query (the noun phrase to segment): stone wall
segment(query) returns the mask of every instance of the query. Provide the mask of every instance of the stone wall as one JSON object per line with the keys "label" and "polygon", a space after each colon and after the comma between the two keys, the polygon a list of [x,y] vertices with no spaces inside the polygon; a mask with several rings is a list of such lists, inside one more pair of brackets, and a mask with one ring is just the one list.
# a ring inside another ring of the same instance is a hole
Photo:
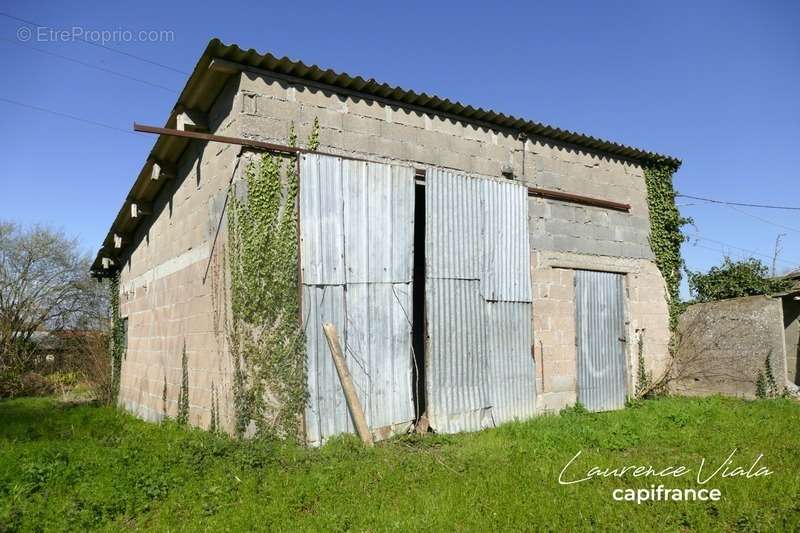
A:
{"label": "stone wall", "polygon": [[675,375],[677,379],[672,384],[674,391],[681,394],[702,395],[718,393],[749,398],[755,397],[757,373],[765,370],[768,356],[779,393],[783,391],[787,375],[782,305],[780,299],[763,296],[753,296],[691,305],[682,316],[678,327]]}

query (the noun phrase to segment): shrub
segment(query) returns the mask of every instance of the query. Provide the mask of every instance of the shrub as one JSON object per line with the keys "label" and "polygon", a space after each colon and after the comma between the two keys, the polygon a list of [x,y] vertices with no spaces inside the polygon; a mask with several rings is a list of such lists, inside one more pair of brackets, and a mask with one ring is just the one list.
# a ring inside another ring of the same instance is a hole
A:
{"label": "shrub", "polygon": [[9,371],[4,371],[0,370],[0,399],[11,398],[19,395],[19,392],[22,388],[21,376],[17,373]]}
{"label": "shrub", "polygon": [[5,398],[11,398],[23,396],[44,396],[52,394],[55,390],[54,384],[45,376],[37,372],[18,373],[12,372],[5,372],[0,375],[0,399]]}
{"label": "shrub", "polygon": [[103,404],[110,404],[112,400],[112,376],[109,333],[103,332],[98,332],[91,335],[84,336],[76,346],[76,352],[78,356],[78,361],[74,368],[89,388],[94,399]]}
{"label": "shrub", "polygon": [[774,293],[788,289],[791,285],[791,281],[768,277],[768,267],[757,259],[751,258],[739,261],[734,261],[725,256],[721,265],[713,267],[706,273],[694,272],[688,272],[688,281],[690,290],[698,302],[704,302],[746,296]]}

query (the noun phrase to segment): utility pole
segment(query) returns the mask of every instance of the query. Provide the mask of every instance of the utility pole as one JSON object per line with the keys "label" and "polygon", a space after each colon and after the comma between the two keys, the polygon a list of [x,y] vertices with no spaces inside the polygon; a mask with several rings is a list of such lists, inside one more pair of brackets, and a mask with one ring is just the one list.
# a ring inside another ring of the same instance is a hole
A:
{"label": "utility pole", "polygon": [[772,261],[771,276],[774,277],[776,276],[776,265],[779,255],[782,251],[782,247],[781,242],[782,238],[786,236],[785,232],[777,235],[775,243],[774,252]]}

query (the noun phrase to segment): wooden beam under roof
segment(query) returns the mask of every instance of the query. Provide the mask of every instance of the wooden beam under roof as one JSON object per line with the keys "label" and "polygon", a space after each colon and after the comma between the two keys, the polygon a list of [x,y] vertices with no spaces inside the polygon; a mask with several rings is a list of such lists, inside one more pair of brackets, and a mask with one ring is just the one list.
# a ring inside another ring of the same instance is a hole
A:
{"label": "wooden beam under roof", "polygon": [[152,166],[151,173],[151,180],[157,181],[161,179],[174,179],[177,174],[175,166],[158,161],[154,161]]}
{"label": "wooden beam under roof", "polygon": [[143,216],[152,214],[152,207],[150,204],[141,202],[131,202],[131,218],[135,219]]}
{"label": "wooden beam under roof", "polygon": [[209,131],[207,114],[196,110],[188,109],[184,109],[176,115],[176,129],[183,131],[207,132]]}

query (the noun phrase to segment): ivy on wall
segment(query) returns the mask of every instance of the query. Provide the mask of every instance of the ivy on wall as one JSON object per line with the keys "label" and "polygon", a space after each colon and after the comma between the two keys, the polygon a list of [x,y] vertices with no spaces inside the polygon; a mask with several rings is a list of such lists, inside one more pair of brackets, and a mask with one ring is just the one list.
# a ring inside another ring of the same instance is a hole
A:
{"label": "ivy on wall", "polygon": [[178,396],[177,407],[176,422],[181,425],[185,425],[188,424],[189,418],[189,392],[188,363],[185,341],[184,342],[181,358],[181,383]]}
{"label": "ivy on wall", "polygon": [[683,306],[680,299],[680,286],[683,263],[680,247],[686,238],[680,229],[692,220],[681,216],[675,204],[675,193],[672,180],[676,167],[665,163],[655,163],[644,167],[644,171],[650,220],[650,244],[655,256],[656,263],[666,283],[670,329],[674,331]]}
{"label": "ivy on wall", "polygon": [[167,378],[165,374],[163,379],[162,400],[162,420],[168,420],[168,415],[167,400],[168,400],[167,393],[168,395]]}
{"label": "ivy on wall", "polygon": [[637,366],[637,377],[635,395],[638,398],[642,397],[648,393],[652,383],[652,374],[647,371],[644,358],[644,330],[639,332],[637,343],[637,353],[638,357]]}
{"label": "ivy on wall", "polygon": [[209,429],[210,433],[216,433],[220,432],[219,413],[219,399],[218,392],[216,388],[215,384],[212,380],[211,387],[211,407]]}
{"label": "ivy on wall", "polygon": [[[662,162],[648,165],[644,167],[650,223],[649,241],[654,254],[656,263],[666,284],[666,295],[669,317],[669,327],[674,336],[679,317],[685,306],[680,298],[681,273],[684,265],[681,255],[681,246],[685,239],[681,229],[684,225],[691,223],[691,219],[681,216],[675,203],[675,192],[672,180],[676,167]],[[664,390],[672,376],[672,367],[674,363],[675,342],[674,337],[670,343],[671,356],[664,372],[656,379],[646,369],[644,358],[644,330],[639,336],[637,378],[635,398],[643,398]]]}
{"label": "ivy on wall", "polygon": [[[294,438],[299,438],[302,430],[302,417],[306,403],[304,338],[300,318],[300,301],[298,271],[297,201],[299,181],[296,157],[265,153],[245,168],[246,198],[232,195],[228,217],[228,251],[230,270],[230,295],[231,317],[226,326],[234,368],[234,408],[236,415],[235,430],[242,437],[253,422],[258,434]],[[318,147],[319,125],[316,119],[307,145],[312,151]],[[288,144],[296,147],[297,139],[292,127]]]}
{"label": "ivy on wall", "polygon": [[111,309],[111,330],[110,349],[112,377],[111,384],[111,398],[112,404],[116,405],[119,397],[121,378],[121,370],[122,362],[125,350],[125,334],[124,327],[120,312],[119,273],[116,273],[112,278],[109,285]]}

